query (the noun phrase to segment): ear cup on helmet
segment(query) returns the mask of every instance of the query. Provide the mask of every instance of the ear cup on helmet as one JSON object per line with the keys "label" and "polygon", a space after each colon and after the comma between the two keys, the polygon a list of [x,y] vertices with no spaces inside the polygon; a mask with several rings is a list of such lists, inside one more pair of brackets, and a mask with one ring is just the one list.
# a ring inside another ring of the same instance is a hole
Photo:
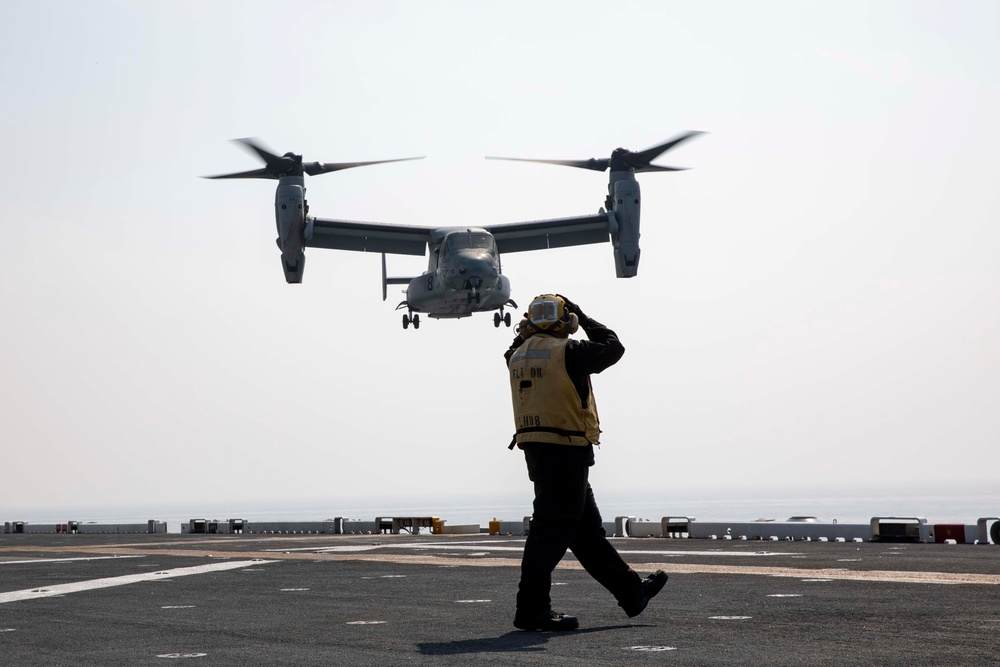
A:
{"label": "ear cup on helmet", "polygon": [[576,332],[579,328],[579,319],[576,313],[569,313],[569,321],[567,326],[567,330],[568,334],[572,334]]}

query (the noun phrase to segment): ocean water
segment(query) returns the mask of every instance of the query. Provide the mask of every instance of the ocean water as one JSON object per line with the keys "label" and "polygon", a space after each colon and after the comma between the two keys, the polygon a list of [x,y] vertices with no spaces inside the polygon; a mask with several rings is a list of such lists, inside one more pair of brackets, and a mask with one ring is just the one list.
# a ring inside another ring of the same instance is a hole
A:
{"label": "ocean water", "polygon": [[[823,521],[843,523],[868,523],[873,516],[923,517],[933,522],[974,524],[981,517],[1000,517],[1000,485],[990,481],[941,483],[929,481],[878,484],[805,487],[781,487],[770,484],[754,487],[672,491],[603,492],[598,487],[594,490],[605,522],[622,515],[654,520],[667,516],[719,521],[785,520],[793,516],[813,516]],[[216,502],[146,506],[87,507],[84,503],[70,508],[0,507],[0,522],[15,521],[50,523],[72,521],[106,523],[144,523],[150,519],[167,522],[169,532],[180,532],[180,526],[192,519],[243,519],[251,521],[319,521],[335,517],[368,520],[381,516],[437,516],[451,525],[477,524],[486,527],[491,519],[519,520],[531,514],[531,497],[504,496],[476,497],[426,497],[413,499],[354,499]]]}

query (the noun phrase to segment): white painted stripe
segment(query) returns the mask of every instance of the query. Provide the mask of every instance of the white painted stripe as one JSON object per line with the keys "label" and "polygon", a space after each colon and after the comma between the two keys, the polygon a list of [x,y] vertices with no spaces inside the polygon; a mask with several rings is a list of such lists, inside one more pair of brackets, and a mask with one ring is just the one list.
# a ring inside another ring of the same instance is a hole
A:
{"label": "white painted stripe", "polygon": [[[358,551],[368,551],[385,548],[408,548],[412,549],[433,548],[448,548],[439,541],[433,542],[421,542],[401,544],[394,544],[390,543],[384,544],[349,545],[333,547],[324,547],[316,546],[293,548],[282,548],[266,549],[262,551],[277,553],[304,551],[341,551],[345,552]],[[488,545],[497,545],[496,540],[479,540],[475,541],[449,541],[447,545],[467,545],[471,544]],[[507,547],[508,550],[519,550],[523,547]],[[523,545],[523,541],[517,543]]]}
{"label": "white painted stripe", "polygon": [[[496,543],[472,542],[455,543],[447,542],[434,544],[425,543],[396,544],[391,542],[379,545],[350,545],[327,547],[310,547],[290,549],[271,549],[267,551],[276,552],[307,551],[318,553],[338,553],[368,551],[383,549],[401,549],[455,551],[468,551],[479,552],[471,555],[485,555],[481,552],[522,552],[524,547],[520,542],[513,546],[501,546]],[[799,552],[786,552],[782,553],[761,551],[744,551],[736,552],[709,550],[620,550],[619,554],[680,557],[687,556],[750,557],[793,556]]]}
{"label": "white painted stripe", "polygon": [[702,556],[737,557],[755,557],[796,556],[799,552],[768,552],[764,551],[746,552],[693,551],[670,551],[648,550],[620,550],[618,554],[647,555],[680,556],[689,556],[687,555]]}
{"label": "white painted stripe", "polygon": [[4,593],[0,593],[0,604],[24,600],[58,596],[78,592],[157,580],[243,568],[252,565],[256,566],[276,562],[277,561],[231,561],[146,573],[98,579],[73,583],[48,586]]}
{"label": "white painted stripe", "polygon": [[0,561],[0,565],[21,564],[46,563],[58,562],[83,561],[113,559],[136,558],[144,558],[147,556],[139,555],[124,555],[122,556],[110,556],[88,557],[62,558],[40,559],[9,561]]}

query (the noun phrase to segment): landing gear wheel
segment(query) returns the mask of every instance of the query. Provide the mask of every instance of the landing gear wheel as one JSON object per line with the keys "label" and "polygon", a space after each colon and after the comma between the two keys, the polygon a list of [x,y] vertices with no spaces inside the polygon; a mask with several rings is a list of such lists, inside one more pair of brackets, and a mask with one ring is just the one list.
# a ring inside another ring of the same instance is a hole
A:
{"label": "landing gear wheel", "polygon": [[[404,329],[404,330],[408,328],[410,323],[410,318],[408,314],[403,314],[402,317],[402,325]],[[415,326],[416,328],[416,323]]]}
{"label": "landing gear wheel", "polygon": [[507,328],[511,327],[511,316],[509,312],[504,314],[503,319],[504,323]]}
{"label": "landing gear wheel", "polygon": [[495,312],[497,313],[494,313],[494,327],[499,328],[502,320],[501,316],[499,312]]}
{"label": "landing gear wheel", "polygon": [[420,324],[420,319],[418,314],[414,314],[412,317],[412,321],[414,329],[418,329]]}

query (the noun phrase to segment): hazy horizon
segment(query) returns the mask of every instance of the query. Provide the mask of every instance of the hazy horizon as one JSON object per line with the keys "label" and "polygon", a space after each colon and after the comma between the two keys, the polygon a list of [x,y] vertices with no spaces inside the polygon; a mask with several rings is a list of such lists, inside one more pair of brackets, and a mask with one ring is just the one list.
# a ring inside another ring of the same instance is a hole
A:
{"label": "hazy horizon", "polygon": [[[945,482],[926,480],[889,480],[881,484],[743,486],[722,488],[641,490],[613,493],[596,490],[606,522],[622,515],[659,519],[663,516],[688,516],[704,520],[755,520],[765,517],[779,521],[790,516],[817,516],[821,521],[864,522],[875,516],[921,516],[933,521],[963,521],[972,524],[978,519],[995,515],[1000,499],[992,480]],[[0,508],[0,522],[25,521],[32,523],[62,522],[72,520],[101,523],[167,521],[172,531],[193,518],[227,520],[236,517],[251,521],[316,521],[336,517],[371,520],[378,516],[437,516],[454,525],[477,520],[484,527],[491,518],[515,520],[531,514],[531,493],[515,492],[457,496],[417,494],[413,497],[387,495],[378,498],[334,497],[266,501],[250,498],[208,502],[186,502],[182,499],[157,504],[31,507],[7,506]]]}

